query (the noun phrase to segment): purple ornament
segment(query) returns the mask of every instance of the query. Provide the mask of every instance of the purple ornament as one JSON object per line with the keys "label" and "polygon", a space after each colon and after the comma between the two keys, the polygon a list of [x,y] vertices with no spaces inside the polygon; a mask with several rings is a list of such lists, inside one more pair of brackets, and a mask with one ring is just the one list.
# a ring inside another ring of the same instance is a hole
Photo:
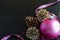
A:
{"label": "purple ornament", "polygon": [[47,38],[54,38],[58,36],[59,34],[60,26],[59,21],[53,18],[54,19],[47,19],[42,22],[40,26],[40,30],[43,35]]}

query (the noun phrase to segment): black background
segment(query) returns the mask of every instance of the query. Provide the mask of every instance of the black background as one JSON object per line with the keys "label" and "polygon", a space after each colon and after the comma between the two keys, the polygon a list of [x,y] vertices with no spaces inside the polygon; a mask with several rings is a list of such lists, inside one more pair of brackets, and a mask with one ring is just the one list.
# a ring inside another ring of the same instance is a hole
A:
{"label": "black background", "polygon": [[[26,28],[24,18],[27,16],[34,16],[35,14],[35,12],[34,12],[37,7],[43,4],[44,4],[56,1],[57,0],[0,0],[0,40],[4,35],[11,34],[16,34],[23,35],[21,36],[25,38],[25,35],[22,34],[22,32],[25,32],[27,27]],[[49,10],[51,12],[56,14],[57,16],[57,14],[60,10],[60,3],[57,3],[57,4],[51,7],[47,8],[47,10]],[[14,39],[13,38],[13,40],[14,40]]]}

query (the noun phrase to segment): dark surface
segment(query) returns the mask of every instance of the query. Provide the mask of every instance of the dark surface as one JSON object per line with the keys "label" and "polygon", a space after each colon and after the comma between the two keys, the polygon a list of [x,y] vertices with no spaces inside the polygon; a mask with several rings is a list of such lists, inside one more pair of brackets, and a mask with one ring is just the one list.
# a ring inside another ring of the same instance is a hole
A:
{"label": "dark surface", "polygon": [[[35,13],[34,12],[37,7],[43,4],[49,3],[54,1],[56,0],[49,0],[51,1],[47,0],[43,1],[45,0],[0,0],[0,40],[4,35],[11,34],[19,34],[23,36],[21,37],[24,37],[26,39],[25,35],[24,35],[21,33],[26,31],[25,23],[23,22],[25,22],[24,19],[26,16],[33,16]],[[60,10],[60,3],[57,3],[57,4],[51,7],[47,8],[47,10],[49,10],[51,12],[55,13],[57,16],[57,14]],[[14,40],[14,39],[13,38],[13,40]]]}

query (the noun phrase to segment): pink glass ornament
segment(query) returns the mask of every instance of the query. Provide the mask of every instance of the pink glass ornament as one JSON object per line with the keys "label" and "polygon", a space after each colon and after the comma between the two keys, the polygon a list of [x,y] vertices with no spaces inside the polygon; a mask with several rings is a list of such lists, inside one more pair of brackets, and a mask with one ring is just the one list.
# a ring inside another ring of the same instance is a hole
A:
{"label": "pink glass ornament", "polygon": [[40,30],[43,35],[47,38],[54,38],[58,36],[59,34],[60,26],[59,21],[53,18],[54,19],[47,19],[42,22],[40,26]]}

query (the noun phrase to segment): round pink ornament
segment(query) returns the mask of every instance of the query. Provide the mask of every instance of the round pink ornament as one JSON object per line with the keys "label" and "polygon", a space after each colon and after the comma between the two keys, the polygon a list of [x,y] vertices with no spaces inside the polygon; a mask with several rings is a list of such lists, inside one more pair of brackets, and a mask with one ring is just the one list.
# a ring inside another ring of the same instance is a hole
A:
{"label": "round pink ornament", "polygon": [[54,38],[58,36],[59,34],[60,26],[59,21],[53,18],[54,19],[47,19],[42,22],[40,26],[40,30],[43,35],[47,38]]}

